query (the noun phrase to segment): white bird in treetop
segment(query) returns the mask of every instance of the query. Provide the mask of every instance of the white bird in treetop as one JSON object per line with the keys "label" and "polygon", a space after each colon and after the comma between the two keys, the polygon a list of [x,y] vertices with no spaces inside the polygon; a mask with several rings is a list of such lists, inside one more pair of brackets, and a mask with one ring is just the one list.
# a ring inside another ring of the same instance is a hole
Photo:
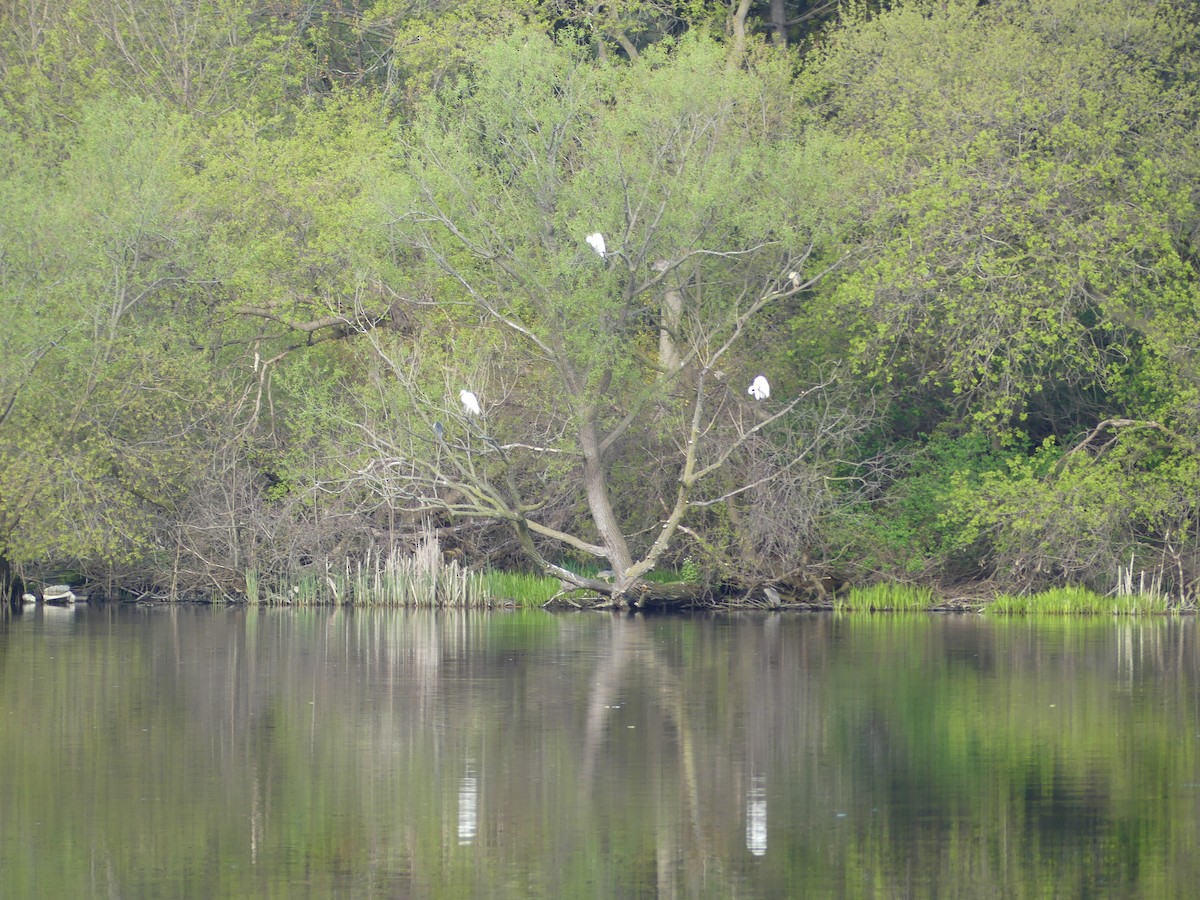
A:
{"label": "white bird in treetop", "polygon": [[460,391],[460,400],[467,414],[477,416],[482,414],[481,406],[478,397],[472,392],[464,389]]}
{"label": "white bird in treetop", "polygon": [[585,240],[595,251],[599,255],[603,258],[606,258],[607,254],[605,239],[601,233],[597,232],[586,236]]}
{"label": "white bird in treetop", "polygon": [[747,392],[756,400],[764,400],[770,397],[770,386],[768,381],[764,375],[759,375],[754,378]]}

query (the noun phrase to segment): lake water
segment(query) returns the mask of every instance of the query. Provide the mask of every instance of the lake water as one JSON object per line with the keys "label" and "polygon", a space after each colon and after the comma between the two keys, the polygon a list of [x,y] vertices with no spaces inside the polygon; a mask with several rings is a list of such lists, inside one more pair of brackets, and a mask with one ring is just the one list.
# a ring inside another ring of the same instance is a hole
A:
{"label": "lake water", "polygon": [[0,895],[7,897],[971,897],[1195,897],[1200,890],[1200,660],[1195,619],[998,621],[979,616],[854,616],[777,614],[668,618],[578,614],[147,608],[37,608],[0,620]]}

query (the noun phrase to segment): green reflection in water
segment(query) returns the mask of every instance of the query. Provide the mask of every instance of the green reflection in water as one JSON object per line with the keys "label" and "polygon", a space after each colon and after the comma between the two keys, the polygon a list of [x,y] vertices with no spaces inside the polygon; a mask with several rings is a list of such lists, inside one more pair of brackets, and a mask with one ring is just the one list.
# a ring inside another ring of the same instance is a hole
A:
{"label": "green reflection in water", "polygon": [[978,616],[754,615],[681,619],[503,613],[173,608],[38,610],[0,622],[0,881],[5,896],[764,897],[795,896],[1190,896],[1199,882],[1200,706],[1194,620],[996,620]]}

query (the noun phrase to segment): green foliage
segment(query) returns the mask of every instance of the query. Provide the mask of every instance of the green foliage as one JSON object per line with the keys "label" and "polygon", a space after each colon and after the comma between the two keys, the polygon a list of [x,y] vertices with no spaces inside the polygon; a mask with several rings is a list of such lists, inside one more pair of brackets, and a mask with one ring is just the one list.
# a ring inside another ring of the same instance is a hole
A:
{"label": "green foliage", "polygon": [[[436,250],[441,261],[437,274],[467,281],[477,297],[496,297],[500,313],[519,323],[573,364],[581,380],[593,385],[610,376],[623,391],[646,377],[634,369],[628,344],[647,349],[658,333],[645,327],[647,301],[636,282],[652,276],[651,264],[699,248],[745,245],[757,231],[787,236],[789,228],[802,229],[807,205],[792,213],[781,192],[758,190],[765,177],[798,173],[804,168],[796,151],[771,145],[772,134],[749,117],[749,104],[778,103],[768,92],[781,86],[725,69],[722,53],[711,45],[693,44],[671,59],[649,59],[637,72],[585,65],[566,50],[532,34],[498,45],[483,53],[468,97],[446,96],[424,109],[408,157],[408,168],[421,194],[395,193],[382,198],[415,246]],[[583,236],[599,229],[630,264],[602,265],[583,242]],[[744,277],[742,269],[698,255],[688,267],[713,278]],[[723,303],[719,281],[699,302]],[[778,129],[784,124],[772,115],[762,125]]]}
{"label": "green foliage", "polygon": [[[859,370],[909,401],[933,397],[946,410],[991,431],[1022,420],[1043,394],[1062,382],[1098,391],[1114,390],[1128,361],[1137,357],[1146,332],[1190,330],[1196,302],[1188,266],[1175,239],[1182,217],[1192,215],[1177,189],[1196,159],[1175,154],[1185,140],[1194,103],[1187,88],[1160,67],[1173,48],[1187,46],[1193,33],[1182,19],[1159,16],[1152,4],[1135,4],[1117,14],[1107,2],[1000,3],[906,4],[839,34],[805,82],[828,128],[858,138],[865,262],[840,281],[829,297]],[[1194,64],[1190,53],[1169,62],[1181,74]],[[1125,41],[1130,28],[1145,41]]]}
{"label": "green foliage", "polygon": [[1113,434],[1101,451],[1080,443],[1068,457],[1051,440],[1029,457],[1011,456],[1006,470],[989,472],[973,485],[956,476],[944,520],[963,546],[980,544],[987,548],[987,561],[1012,583],[1040,586],[1064,579],[1081,581],[1102,590],[1112,589],[1116,568],[1133,556],[1146,568],[1154,568],[1164,554],[1171,552],[1171,536],[1187,533],[1195,511],[1186,488],[1198,475],[1196,454],[1185,447],[1176,446],[1157,429],[1132,425]]}
{"label": "green foliage", "polygon": [[689,556],[685,558],[679,572],[679,577],[681,581],[690,584],[697,584],[701,582],[702,578],[702,573],[699,567],[693,558]]}
{"label": "green foliage", "polygon": [[1026,588],[1072,579],[1106,591],[1121,560],[1132,555],[1147,569],[1190,557],[1179,542],[1196,518],[1188,487],[1195,477],[1197,359],[1197,282],[1188,238],[1198,220],[1187,189],[1200,163],[1192,142],[1196,61],[1194,24],[1184,5],[1048,0],[1042,3],[903,3],[877,15],[855,14],[836,30],[801,81],[813,111],[813,127],[851,140],[845,165],[858,177],[846,200],[863,222],[852,243],[858,261],[822,288],[825,304],[795,319],[804,351],[845,352],[863,384],[901,413],[870,450],[896,469],[872,502],[865,553],[886,570],[991,577]]}
{"label": "green foliage", "polygon": [[5,243],[4,356],[12,361],[1,377],[6,407],[0,430],[0,552],[16,561],[48,557],[131,561],[148,550],[157,517],[172,510],[175,500],[191,481],[205,435],[199,424],[215,412],[214,384],[208,383],[178,322],[187,320],[194,289],[187,277],[186,247],[196,233],[180,195],[182,130],[176,117],[155,103],[132,101],[96,105],[81,121],[73,155],[53,174],[39,165],[13,164],[7,183],[13,204],[4,204],[2,232],[22,237]]}
{"label": "green foliage", "polygon": [[[1200,301],[1195,261],[1199,44],[1192,5],[1172,0],[853,3],[807,57],[750,45],[732,61],[729,5],[626,0],[595,9],[533,2],[319,3],[302,16],[291,3],[74,0],[0,8],[0,556],[21,568],[65,559],[97,575],[151,568],[150,581],[233,591],[250,568],[266,588],[308,559],[337,571],[431,496],[396,475],[417,458],[447,463],[449,450],[586,544],[600,539],[581,480],[583,431],[617,435],[599,454],[619,526],[648,544],[678,488],[696,372],[731,342],[707,375],[703,462],[753,427],[741,380],[766,371],[781,399],[841,368],[837,399],[820,414],[796,410],[736,458],[700,502],[738,488],[743,471],[786,476],[739,496],[753,513],[696,504],[686,510],[697,546],[719,563],[896,573],[905,578],[986,577],[1017,591],[1067,582],[1106,592],[1119,587],[1118,571],[1152,571],[1170,596],[1188,596],[1200,570],[1195,485],[1200,477]],[[831,265],[831,278],[740,319],[751,299],[779,289],[801,257],[806,276]],[[455,395],[465,385],[486,396],[489,439],[509,447],[503,461],[459,414]],[[825,427],[837,431],[837,467],[794,468],[796,454]],[[695,361],[684,377],[664,379],[662,332]],[[829,411],[883,410],[879,426],[852,446],[857,427]],[[582,240],[601,230],[614,254],[601,261]],[[677,324],[663,315],[668,288],[683,304]],[[765,33],[766,3],[750,10],[750,33]]]}
{"label": "green foliage", "polygon": [[864,555],[869,555],[874,568],[912,574],[943,571],[971,573],[978,565],[978,556],[972,550],[972,539],[964,538],[962,521],[951,514],[963,495],[973,495],[982,480],[992,473],[1006,469],[1006,461],[1020,450],[996,450],[984,436],[977,433],[953,435],[948,427],[909,448],[881,499],[865,507],[857,526],[867,537],[860,539]]}
{"label": "green foliage", "polygon": [[381,0],[366,17],[372,24],[384,21],[395,21],[394,45],[404,48],[390,74],[394,84],[388,94],[391,99],[412,104],[439,86],[455,83],[458,79],[470,73],[481,51],[497,40],[506,37],[539,17],[539,4],[531,0],[493,0],[432,4],[422,9],[400,0]]}

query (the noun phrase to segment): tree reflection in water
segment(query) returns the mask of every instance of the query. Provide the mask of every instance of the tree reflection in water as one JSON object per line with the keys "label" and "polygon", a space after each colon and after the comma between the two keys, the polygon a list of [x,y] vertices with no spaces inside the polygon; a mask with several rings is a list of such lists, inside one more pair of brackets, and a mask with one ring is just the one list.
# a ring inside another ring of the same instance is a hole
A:
{"label": "tree reflection in water", "polygon": [[812,894],[899,896],[1060,894],[1186,895],[1200,879],[1200,708],[1195,622],[1189,619],[1036,622],[957,617],[746,615],[690,618],[438,612],[85,608],[65,617],[18,613],[0,622],[1,809],[6,812],[0,867],[12,896],[223,895],[305,892],[311,895],[533,897],[591,896],[766,897]]}

